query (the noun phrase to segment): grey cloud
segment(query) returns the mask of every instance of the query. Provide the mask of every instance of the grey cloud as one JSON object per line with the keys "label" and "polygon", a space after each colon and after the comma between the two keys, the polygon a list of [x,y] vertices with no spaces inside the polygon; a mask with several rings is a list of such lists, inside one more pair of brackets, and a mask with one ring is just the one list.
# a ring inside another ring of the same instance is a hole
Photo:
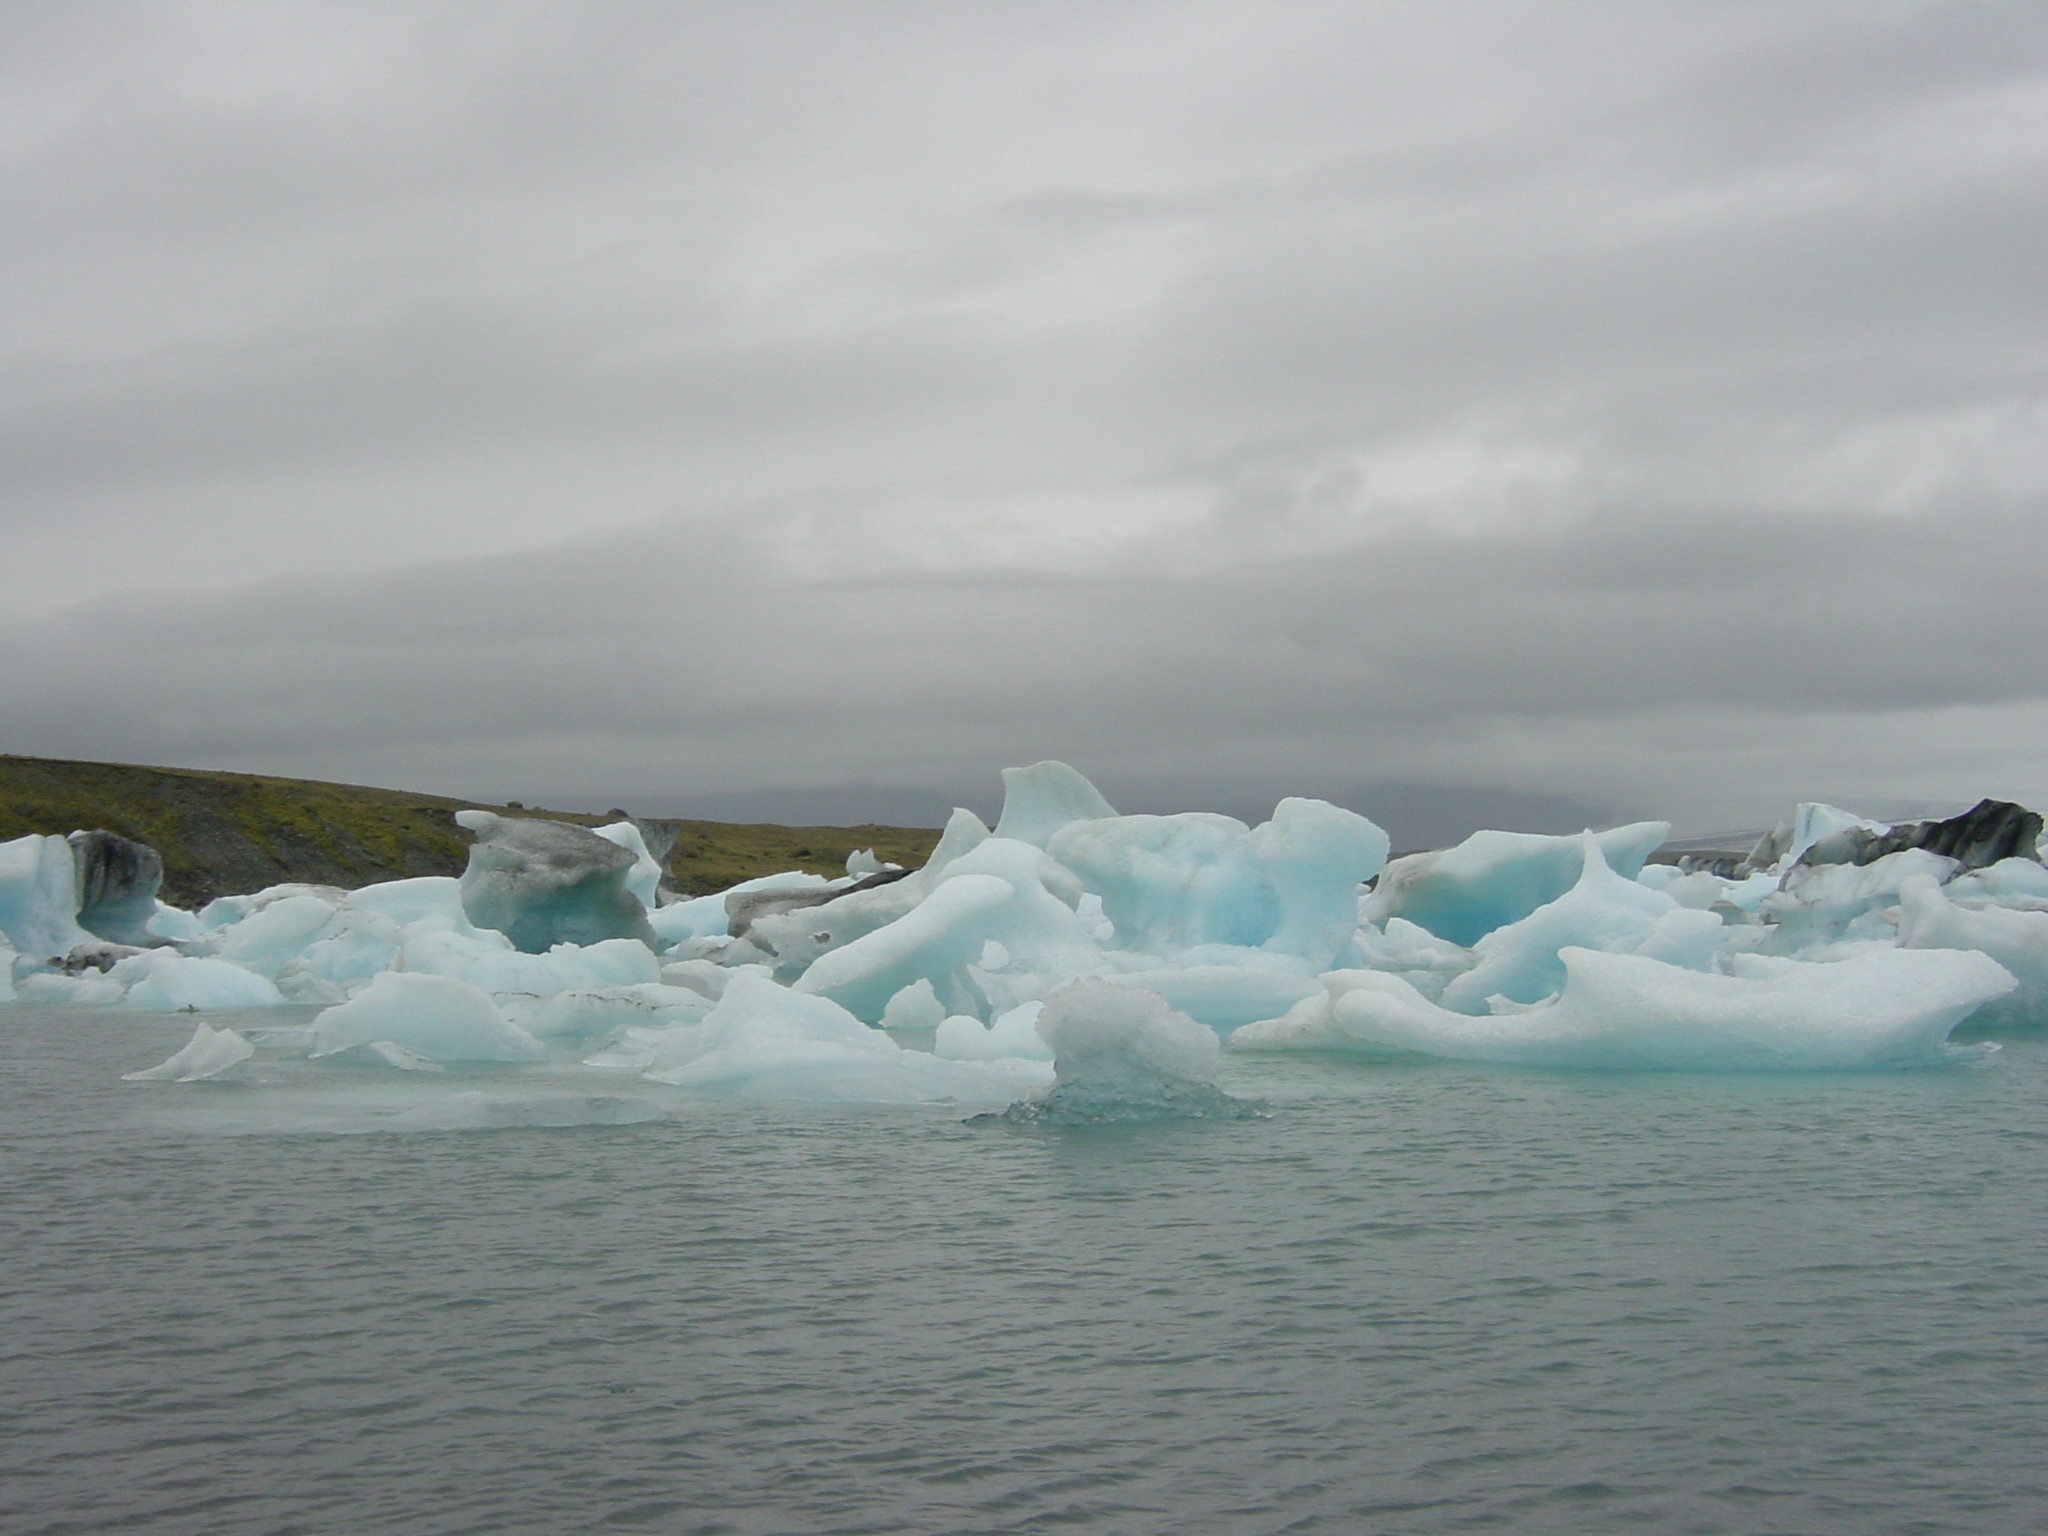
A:
{"label": "grey cloud", "polygon": [[131,37],[96,10],[10,21],[0,185],[23,215],[0,235],[0,467],[19,612],[102,595],[5,636],[0,722],[15,749],[210,762],[516,795],[966,795],[1006,760],[1066,755],[1148,803],[1449,782],[1525,810],[1719,808],[1814,774],[1905,796],[1967,776],[1933,723],[1964,718],[2018,762],[2035,708],[2047,365],[2037,274],[2048,267],[2037,100],[2048,87],[2048,14],[2028,5],[1792,3],[1788,5],[623,6],[271,11],[230,37],[205,6],[143,6]]}
{"label": "grey cloud", "polygon": [[[400,763],[449,753],[534,782],[589,743],[615,792],[672,797],[865,782],[960,793],[1004,762],[1067,754],[1155,797],[1173,786],[1234,805],[1299,789],[1329,793],[1403,776],[1402,752],[1424,742],[1449,752],[1469,720],[1614,721],[1670,710],[1873,713],[2039,703],[2048,688],[2038,668],[2048,617],[2032,598],[2042,510],[2022,521],[1994,512],[1916,520],[1690,514],[1649,530],[1636,518],[1599,518],[1554,536],[1501,543],[1412,536],[1321,558],[1149,581],[1007,573],[798,582],[776,566],[767,514],[626,546],[611,542],[212,598],[103,603],[7,637],[0,715],[9,738],[131,760],[175,756],[192,741],[224,743],[246,760],[304,766],[335,752]],[[1598,803],[1612,793],[1592,761],[1547,790]],[[1475,748],[1464,781],[1513,785],[1517,764]],[[1695,784],[1675,791],[1677,812],[1713,802]],[[1288,782],[1320,753],[1319,785]],[[1700,741],[1699,774],[1712,776],[1716,745]]]}

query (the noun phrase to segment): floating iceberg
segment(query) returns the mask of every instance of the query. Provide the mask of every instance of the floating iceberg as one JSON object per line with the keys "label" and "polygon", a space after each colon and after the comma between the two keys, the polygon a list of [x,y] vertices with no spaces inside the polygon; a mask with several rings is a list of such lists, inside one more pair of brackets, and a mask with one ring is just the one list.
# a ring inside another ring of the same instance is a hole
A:
{"label": "floating iceberg", "polygon": [[124,1081],[163,1080],[177,1082],[193,1082],[215,1077],[254,1055],[254,1047],[234,1029],[217,1029],[201,1021],[186,1045],[159,1066],[124,1074]]}
{"label": "floating iceberg", "polygon": [[669,1066],[657,1060],[644,1076],[699,1093],[748,1098],[863,1103],[955,1102],[973,1105],[1009,1102],[1022,1090],[1043,1082],[1047,1074],[1037,1063],[952,1061],[902,1047],[828,998],[787,989],[756,973],[736,975],[700,1029],[679,1033],[684,1060]]}
{"label": "floating iceberg", "polygon": [[1921,1064],[1944,1059],[1949,1032],[1978,1008],[2014,990],[2012,974],[1980,952],[1877,950],[1832,963],[1780,961],[1755,978],[1702,973],[1641,956],[1568,948],[1561,955],[1567,976],[1561,997],[1549,1005],[1476,1018],[1436,1006],[1400,978],[1369,971],[1335,972],[1324,978],[1329,997],[1281,1019],[1247,1026],[1230,1037],[1233,1047],[1251,1049],[1341,1049],[1412,1052],[1451,1059],[1522,1066],[1615,1069],[1758,1070],[1867,1068]]}
{"label": "floating iceberg", "polygon": [[1048,760],[1026,767],[1004,768],[1005,802],[993,835],[1045,847],[1056,832],[1072,822],[1116,817],[1116,811],[1090,781],[1067,764]]}
{"label": "floating iceberg", "polygon": [[630,848],[582,827],[535,818],[508,818],[478,809],[457,811],[455,821],[477,835],[461,885],[463,907],[473,924],[503,932],[519,950],[539,954],[561,943],[589,944],[618,937],[654,944],[646,907],[629,883],[647,853],[635,828]]}
{"label": "floating iceberg", "polygon": [[81,830],[68,835],[74,859],[74,880],[78,924],[102,938],[116,943],[146,946],[156,941],[149,925],[158,917],[157,893],[162,884],[163,868],[159,853],[147,845],[104,830]]}
{"label": "floating iceberg", "polygon": [[[1362,919],[1378,925],[1398,916],[1453,944],[1470,946],[1495,929],[1517,921],[1566,893],[1580,878],[1584,863],[1580,839],[1481,830],[1451,849],[1405,856],[1388,865],[1361,911]],[[1595,834],[1608,869],[1631,880],[1671,831],[1668,823],[1646,821]]]}
{"label": "floating iceberg", "polygon": [[2012,909],[1985,902],[1958,903],[1947,895],[1932,876],[1922,873],[1907,876],[1900,884],[1897,943],[1902,949],[1935,952],[1963,950],[1981,952],[2007,969],[2016,979],[2016,988],[2006,996],[1989,1000],[1977,1024],[2036,1034],[2048,1029],[2048,909]]}
{"label": "floating iceberg", "polygon": [[93,943],[99,937],[85,930],[76,920],[78,910],[74,854],[71,845],[64,836],[30,835],[0,844],[0,932],[15,951],[31,959],[68,954],[76,945]]}
{"label": "floating iceberg", "polygon": [[1713,912],[1681,907],[1671,896],[1615,874],[1607,865],[1598,839],[1590,832],[1581,837],[1582,874],[1572,889],[1519,920],[1482,936],[1472,948],[1472,966],[1442,987],[1441,1005],[1469,1015],[1488,1012],[1495,996],[1517,1003],[1537,1003],[1557,993],[1566,981],[1562,952],[1571,947],[1645,955],[1696,970],[1710,970],[1724,933],[1723,919]]}
{"label": "floating iceberg", "polygon": [[935,1032],[934,1054],[947,1060],[992,1061],[1015,1059],[1050,1062],[1054,1053],[1035,1026],[1044,1003],[1033,1001],[1004,1012],[985,1027],[973,1016],[957,1015],[942,1020]]}
{"label": "floating iceberg", "polygon": [[1070,982],[1051,993],[1038,1014],[1035,1028],[1054,1056],[1054,1082],[1048,1091],[1010,1106],[1002,1118],[1029,1123],[1086,1125],[1179,1118],[1248,1118],[1261,1113],[1261,1106],[1226,1095],[1213,1082],[1220,1047],[1213,1030],[1172,1009],[1158,993],[1095,979]]}
{"label": "floating iceberg", "polygon": [[1079,876],[1087,890],[1099,895],[1120,947],[1164,955],[1210,944],[1273,949],[1300,956],[1316,969],[1328,965],[1350,941],[1358,923],[1358,887],[1381,871],[1389,847],[1385,833],[1364,818],[1319,800],[1281,800],[1272,819],[1255,830],[1232,818],[1208,813],[1117,817],[1069,822],[1050,835],[1047,853]]}
{"label": "floating iceberg", "polygon": [[268,979],[223,959],[185,956],[169,950],[148,950],[117,963],[108,974],[108,980],[126,985],[125,1002],[132,1008],[161,1011],[210,1010],[273,1006],[285,1001],[278,988]]}
{"label": "floating iceberg", "polygon": [[[1082,1121],[1251,1112],[1214,1086],[1219,1035],[1238,1048],[1343,1049],[1548,1067],[1705,1069],[1850,1068],[1942,1061],[1947,1035],[2048,1028],[2048,868],[2017,848],[2039,836],[2035,813],[1992,800],[1951,820],[1890,827],[1812,802],[1745,860],[1645,866],[1667,829],[1657,821],[1565,838],[1481,831],[1456,847],[1386,863],[1387,838],[1367,819],[1321,800],[1286,798],[1259,826],[1212,814],[1122,816],[1072,767],[1043,763],[1008,771],[998,827],[956,810],[923,868],[905,871],[857,854],[839,879],[791,871],[663,906],[659,864],[637,823],[584,828],[464,811],[477,840],[466,875],[380,882],[355,891],[288,883],[180,913],[156,901],[147,861],[102,834],[0,844],[1,998],[150,1010],[320,1004],[310,1046],[317,1057],[430,1075],[467,1062],[641,1077],[636,1091],[821,1102],[1017,1104],[1011,1118]],[[184,1079],[236,1049],[218,1030],[143,1077]],[[92,937],[80,915],[148,941],[140,948]]]}
{"label": "floating iceberg", "polygon": [[546,1050],[536,1038],[506,1020],[486,993],[455,978],[408,972],[383,972],[352,1000],[325,1010],[313,1022],[314,1056],[332,1055],[359,1046],[387,1042],[433,1062],[532,1062],[546,1059]]}

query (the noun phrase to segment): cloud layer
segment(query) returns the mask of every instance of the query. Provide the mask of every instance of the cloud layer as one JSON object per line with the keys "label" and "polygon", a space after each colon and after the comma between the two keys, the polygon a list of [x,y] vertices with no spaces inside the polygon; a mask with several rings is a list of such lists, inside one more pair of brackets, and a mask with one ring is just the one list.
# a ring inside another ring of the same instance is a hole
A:
{"label": "cloud layer", "polygon": [[0,236],[0,473],[6,477],[0,716],[9,750],[255,768],[495,795],[664,803],[770,793],[824,814],[852,788],[972,798],[1004,762],[1065,755],[1131,802],[1257,810],[1289,791],[1365,804],[1420,785],[1740,824],[1807,793],[1884,801],[2048,794],[2038,592],[2048,491],[2048,216],[2048,15],[2029,5],[1858,4],[476,7],[76,7],[6,21],[0,176],[17,217]]}

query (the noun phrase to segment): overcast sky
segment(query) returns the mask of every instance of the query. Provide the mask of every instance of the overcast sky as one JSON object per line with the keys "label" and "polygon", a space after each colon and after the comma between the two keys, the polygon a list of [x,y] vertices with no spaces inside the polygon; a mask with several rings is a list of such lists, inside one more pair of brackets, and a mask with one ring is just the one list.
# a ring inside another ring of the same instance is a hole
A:
{"label": "overcast sky", "polygon": [[1214,808],[1257,818],[1287,792],[1338,798],[1421,840],[1463,818],[1555,824],[1657,813],[1693,830],[1769,822],[1802,797],[1886,810],[1999,794],[2048,808],[2048,13],[2038,0],[960,3],[80,4],[0,10],[0,518],[0,746],[11,752],[274,772],[537,803],[817,819],[993,804],[1002,764],[1065,757],[1126,809]]}

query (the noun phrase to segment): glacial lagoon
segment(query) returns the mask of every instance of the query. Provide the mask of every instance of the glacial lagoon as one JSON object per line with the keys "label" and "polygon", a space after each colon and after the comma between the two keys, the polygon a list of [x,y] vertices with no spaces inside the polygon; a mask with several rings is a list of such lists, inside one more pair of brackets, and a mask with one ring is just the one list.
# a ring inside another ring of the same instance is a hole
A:
{"label": "glacial lagoon", "polygon": [[128,1009],[0,1007],[0,1102],[8,1241],[0,1269],[6,1460],[0,1526],[12,1532],[407,1533],[1329,1532],[1998,1533],[2037,1528],[2048,1513],[2048,1047],[2028,1040],[1930,1069],[1825,1073],[1572,1073],[1329,1055],[1223,1054],[1217,1084],[1267,1107],[1264,1117],[1065,1128],[975,1121],[964,1106],[752,1103],[544,1066],[451,1068],[450,1079],[304,1059],[311,1007],[223,1013],[257,1048],[233,1081],[121,1082],[183,1044],[193,1019]]}
{"label": "glacial lagoon", "polygon": [[0,1015],[0,1122],[7,1243],[0,1257],[0,1528],[19,1533],[805,1533],[1675,1533],[2007,1536],[2048,1523],[2048,1037],[2048,879],[2036,813],[1991,801],[1951,821],[1888,827],[1811,803],[1753,850],[1715,865],[1650,862],[1663,822],[1557,839],[1499,832],[1392,864],[1380,829],[1325,802],[1286,800],[1256,829],[1220,816],[1121,816],[1064,764],[1013,771],[997,828],[960,812],[925,868],[774,877],[712,897],[671,901],[635,824],[588,830],[476,813],[470,871],[357,888],[282,886],[183,911],[156,900],[151,851],[96,832],[0,844],[0,924],[13,948]]}

